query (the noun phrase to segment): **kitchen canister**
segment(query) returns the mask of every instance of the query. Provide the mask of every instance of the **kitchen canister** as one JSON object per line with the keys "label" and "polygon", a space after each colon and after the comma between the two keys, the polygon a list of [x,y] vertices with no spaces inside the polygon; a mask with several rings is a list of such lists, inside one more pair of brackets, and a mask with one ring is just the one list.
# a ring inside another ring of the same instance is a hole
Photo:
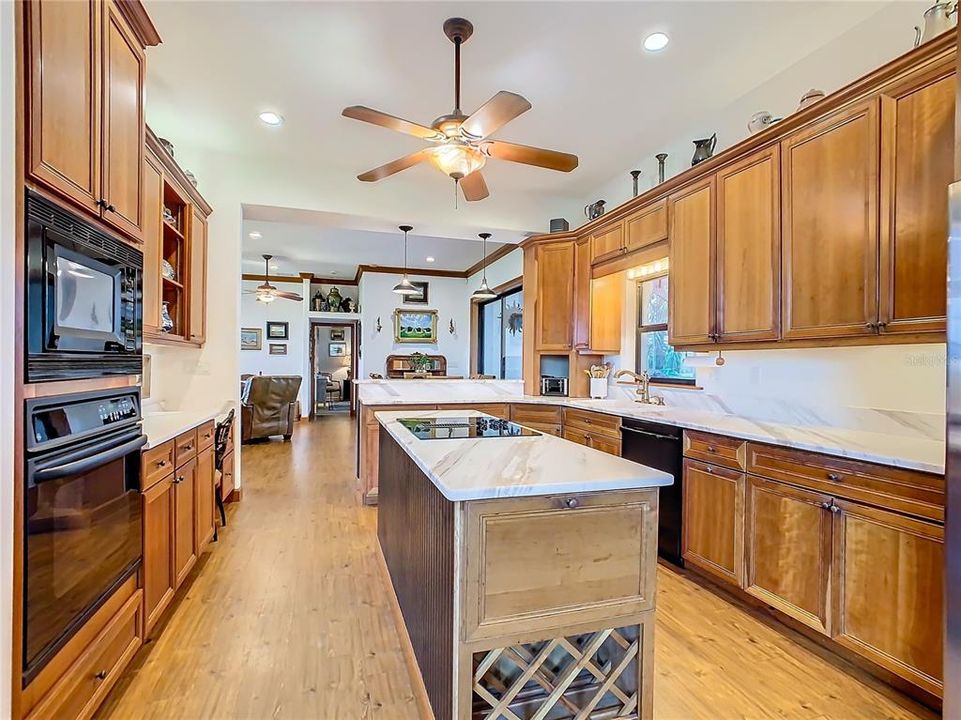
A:
{"label": "kitchen canister", "polygon": [[591,399],[605,399],[608,395],[608,378],[604,377],[592,377],[590,380],[590,387],[589,391]]}

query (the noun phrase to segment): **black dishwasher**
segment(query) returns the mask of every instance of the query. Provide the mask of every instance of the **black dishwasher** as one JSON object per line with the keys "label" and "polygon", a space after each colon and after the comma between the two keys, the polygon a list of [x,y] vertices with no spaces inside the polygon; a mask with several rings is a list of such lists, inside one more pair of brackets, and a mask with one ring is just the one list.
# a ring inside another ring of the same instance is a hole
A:
{"label": "black dishwasher", "polygon": [[681,554],[682,522],[682,432],[680,428],[665,424],[627,418],[622,419],[622,458],[669,473],[674,477],[673,485],[660,488],[659,503],[658,554],[663,558],[675,564],[683,566]]}

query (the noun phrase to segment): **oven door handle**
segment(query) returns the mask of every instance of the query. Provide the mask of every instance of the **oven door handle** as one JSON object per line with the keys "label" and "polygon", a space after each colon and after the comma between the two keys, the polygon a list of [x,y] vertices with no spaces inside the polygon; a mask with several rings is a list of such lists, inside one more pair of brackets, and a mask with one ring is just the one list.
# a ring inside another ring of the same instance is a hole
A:
{"label": "oven door handle", "polygon": [[113,461],[141,448],[146,444],[148,439],[146,435],[139,435],[138,437],[107,450],[85,458],[35,470],[32,478],[35,483],[45,482],[73,475],[81,474],[100,466]]}

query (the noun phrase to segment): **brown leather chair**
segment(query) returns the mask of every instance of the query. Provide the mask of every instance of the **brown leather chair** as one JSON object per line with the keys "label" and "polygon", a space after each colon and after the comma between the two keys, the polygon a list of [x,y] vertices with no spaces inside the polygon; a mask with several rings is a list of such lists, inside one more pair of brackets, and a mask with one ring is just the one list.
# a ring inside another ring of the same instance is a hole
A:
{"label": "brown leather chair", "polygon": [[283,435],[285,442],[291,438],[296,417],[297,396],[303,379],[299,376],[257,376],[249,379],[242,397],[241,414],[241,439],[244,444],[253,440],[278,435]]}

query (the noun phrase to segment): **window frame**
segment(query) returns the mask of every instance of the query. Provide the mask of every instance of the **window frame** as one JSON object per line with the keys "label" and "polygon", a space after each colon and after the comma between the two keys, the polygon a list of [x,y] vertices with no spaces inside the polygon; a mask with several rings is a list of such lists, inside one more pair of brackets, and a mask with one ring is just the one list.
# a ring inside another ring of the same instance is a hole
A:
{"label": "window frame", "polygon": [[[475,366],[471,370],[472,375],[479,374],[485,366],[484,347],[482,340],[485,329],[484,310],[489,304],[500,303],[503,312],[503,301],[513,295],[518,294],[523,295],[524,288],[520,277],[518,279],[494,289],[497,296],[489,299],[472,301],[472,310],[475,318],[474,327],[471,337],[471,343],[474,348],[472,355],[472,361]],[[504,379],[506,367],[506,358],[503,351],[503,342],[501,342],[501,349],[499,361],[499,370],[497,379]],[[497,332],[503,332],[503,318]],[[523,379],[523,370],[520,377]]]}
{"label": "window frame", "polygon": [[[641,372],[644,367],[642,336],[647,333],[656,332],[668,332],[669,322],[648,324],[643,324],[643,286],[645,282],[654,281],[669,275],[669,270],[665,271],[635,279],[635,303],[637,314],[635,325],[635,371]],[[677,378],[653,376],[649,379],[652,384],[691,387],[696,386],[696,377],[686,378]],[[667,290],[670,294],[670,285]]]}

